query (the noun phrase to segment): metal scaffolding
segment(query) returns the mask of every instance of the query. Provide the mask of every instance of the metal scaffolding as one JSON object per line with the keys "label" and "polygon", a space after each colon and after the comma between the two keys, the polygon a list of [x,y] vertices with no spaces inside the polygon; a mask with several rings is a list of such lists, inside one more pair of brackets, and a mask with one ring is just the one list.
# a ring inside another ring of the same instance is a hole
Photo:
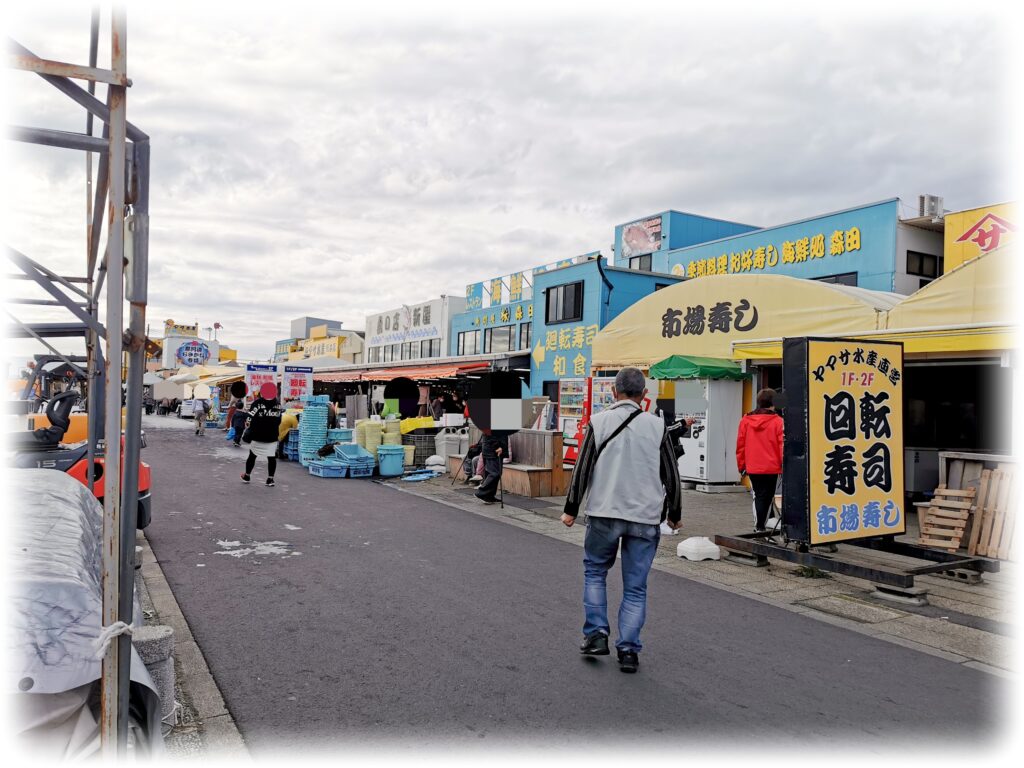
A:
{"label": "metal scaffolding", "polygon": [[[116,6],[110,12],[110,69],[97,68],[100,10],[91,12],[89,66],[42,59],[12,39],[8,41],[10,67],[36,74],[85,110],[85,133],[21,126],[8,127],[8,137],[17,141],[86,152],[86,255],[83,274],[64,276],[8,246],[7,259],[18,271],[8,279],[30,281],[50,295],[50,299],[8,299],[11,304],[59,307],[71,313],[73,322],[35,323],[16,318],[9,309],[5,336],[35,339],[69,365],[81,360],[59,352],[46,338],[84,337],[86,349],[89,484],[92,488],[96,458],[103,458],[106,467],[124,470],[103,472],[103,593],[102,626],[112,632],[132,623],[135,549],[143,380],[147,342],[145,335],[148,272],[149,136],[126,120],[127,92],[132,83],[127,74],[127,30],[125,8]],[[126,753],[131,649],[130,635],[120,631],[108,645],[102,666],[100,731],[105,756]],[[100,249],[104,206],[107,211],[107,239],[102,255]],[[106,86],[106,102],[95,97],[97,82]],[[102,121],[102,136],[93,136],[93,119]],[[125,405],[124,435],[121,428],[121,404]],[[129,303],[127,328],[124,322],[124,302]],[[93,155],[99,158],[94,179]],[[73,81],[86,81],[87,89]]]}

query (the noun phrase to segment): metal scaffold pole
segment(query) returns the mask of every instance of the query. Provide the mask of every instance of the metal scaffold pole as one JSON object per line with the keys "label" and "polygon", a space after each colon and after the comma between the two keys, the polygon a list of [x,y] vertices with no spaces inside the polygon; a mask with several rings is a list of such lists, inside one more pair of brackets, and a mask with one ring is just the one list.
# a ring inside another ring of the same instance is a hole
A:
{"label": "metal scaffold pole", "polygon": [[[14,276],[32,282],[52,298],[12,299],[12,303],[62,307],[74,316],[75,323],[28,323],[15,318],[6,331],[8,336],[34,338],[56,352],[43,337],[82,338],[86,349],[88,423],[88,486],[94,487],[94,461],[103,460],[102,491],[103,501],[101,638],[106,642],[99,685],[101,745],[104,758],[125,757],[127,750],[132,649],[130,634],[124,630],[133,622],[135,556],[143,386],[148,341],[145,334],[148,270],[150,137],[127,120],[127,28],[125,8],[116,5],[110,10],[110,69],[97,68],[100,12],[94,8],[90,26],[89,64],[85,66],[43,59],[11,39],[7,42],[11,67],[34,73],[87,111],[85,134],[30,127],[8,127],[8,139],[86,152],[86,269],[84,275],[66,277],[10,247],[5,249],[8,260],[24,274]],[[106,104],[96,97],[96,83],[107,84]],[[93,119],[102,121],[102,137],[93,136]],[[107,237],[105,250],[100,247],[105,212]],[[129,302],[128,323],[125,329],[124,304]],[[93,180],[93,153],[99,158]],[[72,81],[86,80],[88,90]]]}

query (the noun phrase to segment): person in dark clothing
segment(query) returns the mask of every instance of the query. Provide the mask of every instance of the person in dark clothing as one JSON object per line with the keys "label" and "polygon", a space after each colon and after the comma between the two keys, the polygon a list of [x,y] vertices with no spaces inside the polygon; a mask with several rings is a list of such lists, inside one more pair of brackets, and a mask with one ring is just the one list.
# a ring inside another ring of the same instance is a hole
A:
{"label": "person in dark clothing", "polygon": [[230,425],[234,429],[233,444],[236,447],[240,447],[242,436],[246,427],[246,423],[249,417],[249,413],[245,409],[244,400],[238,399],[233,407]]}
{"label": "person in dark clothing", "polygon": [[784,436],[783,431],[783,419],[774,410],[775,391],[771,389],[762,389],[756,394],[757,409],[743,416],[739,425],[736,448],[737,465],[741,475],[745,474],[749,477],[754,497],[755,532],[764,532],[782,465]]}
{"label": "person in dark clothing", "polygon": [[494,503],[499,486],[503,468],[503,457],[508,455],[508,435],[503,433],[494,434],[488,430],[482,436],[480,442],[484,463],[484,477],[475,493],[476,497],[488,504]]}
{"label": "person in dark clothing", "polygon": [[282,413],[282,409],[276,394],[276,388],[271,382],[263,385],[258,396],[250,408],[247,427],[251,441],[249,454],[241,478],[244,483],[249,483],[258,457],[266,457],[268,462],[268,476],[266,480],[266,487],[273,487],[277,460],[278,434]]}

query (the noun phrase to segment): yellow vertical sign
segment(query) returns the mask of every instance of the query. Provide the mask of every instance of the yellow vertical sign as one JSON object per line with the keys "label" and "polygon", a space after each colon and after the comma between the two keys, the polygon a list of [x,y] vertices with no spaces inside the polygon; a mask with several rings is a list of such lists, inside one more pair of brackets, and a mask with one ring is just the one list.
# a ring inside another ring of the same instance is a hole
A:
{"label": "yellow vertical sign", "polygon": [[808,415],[808,503],[810,544],[817,544],[905,533],[902,388],[903,378],[903,352],[901,344],[840,340],[807,340]]}

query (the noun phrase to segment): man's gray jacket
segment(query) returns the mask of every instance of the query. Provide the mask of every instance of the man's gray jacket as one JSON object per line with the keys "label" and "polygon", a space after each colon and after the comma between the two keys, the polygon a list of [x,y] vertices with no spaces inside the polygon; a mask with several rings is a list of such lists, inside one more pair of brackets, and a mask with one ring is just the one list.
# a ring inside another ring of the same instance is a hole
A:
{"label": "man's gray jacket", "polygon": [[611,434],[640,407],[632,400],[622,400],[592,418],[587,428],[570,484],[565,509],[566,514],[576,518],[585,501],[584,511],[589,516],[620,519],[645,524],[658,524],[666,519],[677,523],[681,517],[681,489],[676,457],[662,419],[648,413],[642,413],[631,421],[628,426],[608,442]]}

